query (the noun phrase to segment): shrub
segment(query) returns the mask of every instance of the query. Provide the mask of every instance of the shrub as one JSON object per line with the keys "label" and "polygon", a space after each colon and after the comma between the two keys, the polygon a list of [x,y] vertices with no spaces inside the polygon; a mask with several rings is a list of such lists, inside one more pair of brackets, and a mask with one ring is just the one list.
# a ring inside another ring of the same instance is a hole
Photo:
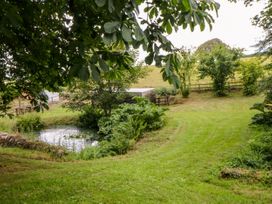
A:
{"label": "shrub", "polygon": [[200,74],[200,78],[202,79],[206,77],[210,77],[212,79],[213,83],[213,90],[216,96],[225,96],[226,94],[226,83],[229,78],[233,77],[235,69],[239,64],[237,63],[241,53],[240,50],[236,49],[232,49],[225,45],[218,45],[212,48],[209,52],[205,51],[199,54],[199,62],[198,69]]}
{"label": "shrub", "polygon": [[239,156],[233,159],[232,163],[231,163],[233,167],[248,167],[258,169],[272,169],[272,131],[268,131],[258,136],[253,140],[250,141],[244,153],[243,153]]}
{"label": "shrub", "polygon": [[101,110],[96,108],[94,108],[91,106],[86,106],[83,108],[83,112],[79,117],[79,125],[82,127],[90,129],[98,130],[98,122],[100,118],[101,118],[103,114]]}
{"label": "shrub", "polygon": [[[150,102],[146,99],[138,97],[136,97],[137,104],[123,104],[118,107],[120,108],[115,109],[110,117],[103,117],[99,120],[98,124],[99,128],[99,133],[103,139],[107,139],[111,137],[112,131],[122,127],[123,124],[128,124],[136,129],[136,127],[141,126],[141,124],[145,126],[144,130],[147,131],[155,130],[160,128],[164,125],[164,121],[163,117],[165,109],[157,106]],[[128,127],[125,128],[129,129]]]}
{"label": "shrub", "polygon": [[161,96],[170,96],[170,91],[165,87],[161,87],[163,88],[156,88],[154,91],[156,95]]}
{"label": "shrub", "polygon": [[178,59],[179,57],[178,64],[178,68],[176,69],[177,75],[180,81],[180,93],[182,94],[183,98],[188,98],[190,93],[191,79],[192,74],[196,63],[196,57],[189,48],[188,50],[184,49],[178,53]]}
{"label": "shrub", "polygon": [[19,132],[30,132],[39,130],[43,128],[43,124],[39,116],[35,114],[27,114],[19,117],[18,118],[15,125],[15,129]]}
{"label": "shrub", "polygon": [[183,89],[181,93],[183,97],[184,98],[188,98],[190,94],[190,92],[189,88],[184,88],[186,89]]}
{"label": "shrub", "polygon": [[111,117],[117,122],[121,122],[128,121],[129,117],[131,117],[135,120],[139,120],[143,122],[146,126],[145,130],[149,131],[151,130],[155,130],[161,128],[164,124],[164,119],[162,116],[164,115],[165,109],[162,108],[155,105],[151,103],[146,99],[140,97],[136,97],[136,104],[123,104],[118,107],[113,113]]}
{"label": "shrub", "polygon": [[144,131],[148,131],[155,130],[162,127],[164,124],[164,118],[162,117],[164,114],[164,109],[153,104],[146,99],[137,97],[134,99],[138,102],[135,104],[122,104],[116,109],[112,112],[111,116],[101,118],[98,123],[99,129],[98,133],[100,137],[99,140],[101,141],[97,147],[92,147],[84,149],[80,154],[83,159],[87,159],[124,154],[132,147],[134,143],[142,137]]}
{"label": "shrub", "polygon": [[260,111],[262,113],[255,114],[252,118],[252,124],[261,125],[271,126],[272,124],[272,110],[263,103],[257,103],[252,106],[251,109]]}
{"label": "shrub", "polygon": [[156,95],[161,96],[172,96],[170,95],[174,96],[177,95],[177,89],[173,88],[170,88],[163,87],[159,88],[156,88],[154,91]]}
{"label": "shrub", "polygon": [[243,85],[243,94],[246,96],[256,95],[258,89],[258,85],[257,81],[259,77],[261,77],[263,73],[261,65],[255,60],[256,61],[251,61],[241,62],[240,68],[241,70],[242,77],[241,77]]}

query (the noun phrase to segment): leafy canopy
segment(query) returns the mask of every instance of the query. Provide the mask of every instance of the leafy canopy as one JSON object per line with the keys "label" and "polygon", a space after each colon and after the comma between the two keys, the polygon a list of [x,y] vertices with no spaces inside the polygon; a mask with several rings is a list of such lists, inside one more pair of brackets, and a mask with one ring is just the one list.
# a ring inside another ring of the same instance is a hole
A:
{"label": "leafy canopy", "polygon": [[239,70],[241,74],[241,78],[243,85],[243,94],[247,96],[249,96],[257,94],[258,88],[258,80],[263,74],[264,67],[261,64],[261,62],[255,59],[251,59],[246,61],[240,62],[240,65]]}
{"label": "leafy canopy", "polygon": [[190,50],[183,49],[179,51],[179,66],[177,70],[177,74],[179,78],[181,84],[180,85],[180,90],[183,97],[188,97],[190,93],[191,77],[192,74],[196,63],[196,57],[194,53]]}
{"label": "leafy canopy", "polygon": [[[118,1],[110,0],[34,0],[2,0],[0,5],[0,109],[4,114],[8,111],[7,107],[13,99],[20,95],[29,100],[37,109],[42,106],[46,106],[46,97],[40,94],[43,89],[57,90],[59,86],[64,86],[75,77],[86,78],[90,77],[95,80],[99,80],[100,73],[108,71],[109,63],[129,69],[129,54],[125,51],[117,51],[111,48],[118,46],[128,47],[130,45],[137,49],[140,45],[149,53],[145,60],[148,65],[155,61],[156,65],[160,65],[164,62],[166,66],[163,70],[163,78],[178,87],[178,80],[175,73],[176,57],[172,52],[175,48],[165,37],[180,27],[184,28],[188,26],[193,30],[198,25],[202,31],[206,25],[211,26],[214,21],[210,13],[218,10],[219,4],[212,0],[171,0],[167,1],[163,0],[122,0]],[[144,7],[145,18],[141,17],[139,9],[140,5]],[[163,50],[166,54],[162,55]]]}
{"label": "leafy canopy", "polygon": [[226,46],[220,45],[216,45],[211,51],[207,52],[203,52],[199,54],[199,62],[198,69],[200,74],[200,78],[210,77],[213,81],[213,85],[214,91],[217,96],[224,96],[226,95],[225,90],[226,83],[229,78],[233,76],[235,68],[239,65],[238,62],[241,53],[239,49],[233,49]]}

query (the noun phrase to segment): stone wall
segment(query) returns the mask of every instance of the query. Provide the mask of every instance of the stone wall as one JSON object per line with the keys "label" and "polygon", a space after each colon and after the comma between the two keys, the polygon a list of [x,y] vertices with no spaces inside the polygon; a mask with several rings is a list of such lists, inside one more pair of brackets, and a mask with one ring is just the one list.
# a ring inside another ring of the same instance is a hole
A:
{"label": "stone wall", "polygon": [[67,152],[65,148],[58,146],[51,145],[44,142],[38,141],[32,141],[25,139],[18,135],[13,135],[6,133],[0,132],[0,146],[7,147],[16,147],[26,149],[35,150],[49,153],[53,154],[51,155],[57,157],[62,157],[67,154]]}

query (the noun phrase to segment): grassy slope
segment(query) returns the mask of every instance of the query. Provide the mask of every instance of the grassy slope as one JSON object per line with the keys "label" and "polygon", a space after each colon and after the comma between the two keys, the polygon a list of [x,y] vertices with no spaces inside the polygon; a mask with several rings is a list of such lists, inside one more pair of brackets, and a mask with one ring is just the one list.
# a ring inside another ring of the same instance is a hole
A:
{"label": "grassy slope", "polygon": [[[260,100],[258,97],[246,98],[237,96],[222,99],[213,98],[207,95],[202,96],[202,98],[190,99],[184,104],[171,107],[167,114],[168,118],[168,123],[164,129],[150,134],[136,145],[135,149],[127,155],[90,161],[62,162],[46,161],[49,156],[33,152],[0,147],[0,203],[9,203],[24,202],[28,203],[39,202],[45,202],[76,203],[80,202],[107,203],[272,203],[272,189],[259,184],[250,184],[235,180],[223,180],[218,178],[219,169],[228,158],[236,153],[255,131],[248,128],[250,117],[255,113],[248,109],[253,103]],[[37,160],[42,158],[46,160]]]}
{"label": "grassy slope", "polygon": [[[146,68],[149,70],[147,71],[149,71],[146,77],[142,79],[139,80],[138,83],[135,84],[131,87],[140,88],[148,88],[153,87],[151,88],[166,87],[171,87],[171,85],[167,82],[162,80],[162,74],[160,73],[161,69],[155,66],[150,66]],[[204,79],[199,79],[197,71],[194,71],[194,72],[191,79],[191,83],[194,84],[204,84],[211,83],[211,81],[208,77]]]}

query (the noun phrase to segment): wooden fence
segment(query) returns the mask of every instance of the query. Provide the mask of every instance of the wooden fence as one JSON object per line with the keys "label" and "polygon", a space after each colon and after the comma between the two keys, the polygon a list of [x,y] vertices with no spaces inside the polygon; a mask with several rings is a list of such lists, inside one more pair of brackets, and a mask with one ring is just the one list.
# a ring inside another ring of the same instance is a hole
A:
{"label": "wooden fence", "polygon": [[[200,83],[198,84],[191,84],[190,89],[193,92],[199,92],[212,91],[213,89],[213,84],[211,83]],[[242,82],[238,81],[230,81],[232,82],[227,82],[226,87],[229,91],[234,90],[241,90],[243,87]]]}

